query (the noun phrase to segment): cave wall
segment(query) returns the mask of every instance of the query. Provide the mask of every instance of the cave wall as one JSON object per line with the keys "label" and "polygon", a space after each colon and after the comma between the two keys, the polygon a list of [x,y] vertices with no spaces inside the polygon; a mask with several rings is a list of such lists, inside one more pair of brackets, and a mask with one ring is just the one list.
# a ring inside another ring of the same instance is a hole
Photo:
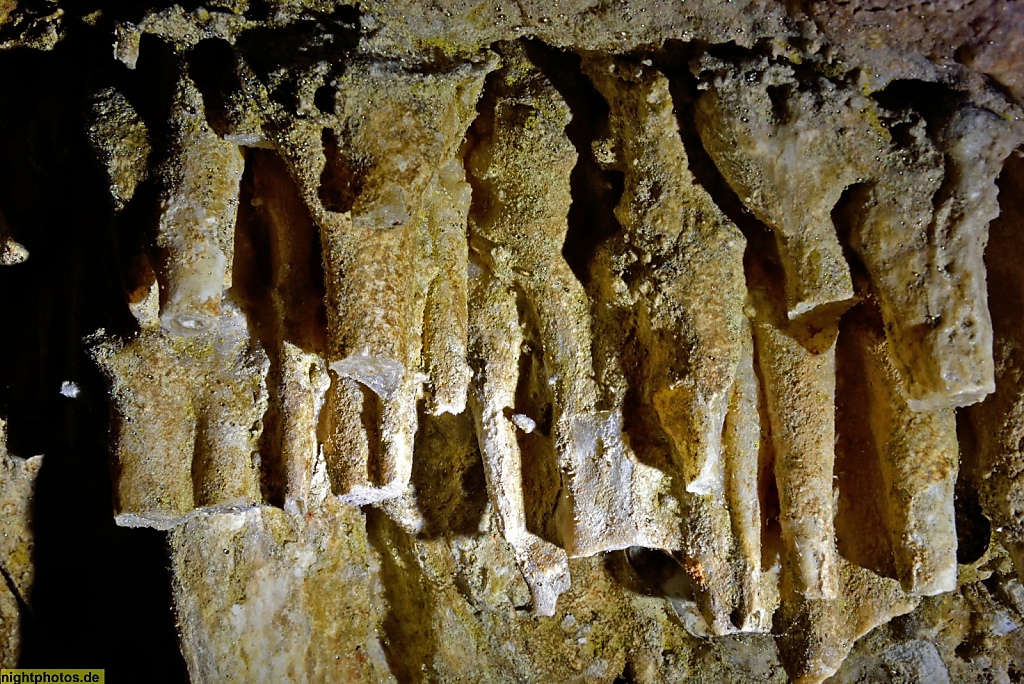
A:
{"label": "cave wall", "polygon": [[1018,681],[1022,668],[1024,591],[1018,233],[1022,211],[1021,6],[1017,3],[575,3],[237,2],[174,5],[7,3],[0,8],[4,188],[0,192],[1,413],[4,423],[3,665],[105,667],[115,682],[143,666],[169,681],[759,681]]}

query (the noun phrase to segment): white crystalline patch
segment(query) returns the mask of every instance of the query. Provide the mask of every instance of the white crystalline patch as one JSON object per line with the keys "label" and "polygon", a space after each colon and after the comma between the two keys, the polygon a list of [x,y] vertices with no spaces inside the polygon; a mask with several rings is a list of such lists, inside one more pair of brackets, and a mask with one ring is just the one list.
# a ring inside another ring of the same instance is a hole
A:
{"label": "white crystalline patch", "polygon": [[229,134],[224,136],[224,140],[241,147],[253,147],[269,149],[273,149],[272,145],[264,136],[257,133],[239,133],[237,134]]}
{"label": "white crystalline patch", "polygon": [[536,421],[523,414],[513,414],[511,419],[514,424],[524,432],[528,434],[533,432],[536,428]]}
{"label": "white crystalline patch", "polygon": [[409,205],[402,187],[394,183],[389,183],[381,189],[377,202],[365,212],[353,216],[353,225],[358,228],[365,229],[387,229],[406,224],[410,221]]}
{"label": "white crystalline patch", "polygon": [[881,684],[896,681],[928,682],[930,684],[949,684],[951,680],[947,669],[935,645],[923,640],[915,640],[891,646],[879,653],[854,652],[831,680],[839,684]]}
{"label": "white crystalline patch", "polygon": [[[285,568],[269,563],[253,572],[247,584],[244,600],[231,606],[226,625],[234,638],[230,642],[245,659],[259,663],[266,681],[295,681],[294,672],[302,672],[301,651],[287,647],[292,638],[301,642],[301,637],[291,635],[309,634],[311,622],[303,604],[302,578],[316,555],[308,549],[301,549],[288,559],[293,568],[292,572],[281,572]],[[245,535],[248,544],[259,543],[260,532]]]}
{"label": "white crystalline patch", "polygon": [[225,275],[227,267],[226,257],[212,240],[202,244],[185,267],[178,269],[168,292],[167,299],[160,317],[162,327],[170,333],[183,336],[196,335],[212,329],[217,325],[217,316],[210,311],[218,308],[225,285]]}
{"label": "white crystalline patch", "polygon": [[0,265],[14,265],[24,262],[29,256],[28,250],[21,244],[9,238],[0,246]]}
{"label": "white crystalline patch", "polygon": [[363,354],[354,354],[344,359],[331,363],[329,367],[339,375],[353,379],[369,388],[384,400],[390,400],[394,398],[401,385],[404,373],[404,365],[393,359]]}
{"label": "white crystalline patch", "polygon": [[81,391],[80,387],[74,381],[65,381],[61,383],[60,393],[67,398],[76,398],[80,395]]}
{"label": "white crystalline patch", "polygon": [[989,628],[992,634],[998,637],[1004,636],[1020,628],[1020,624],[1018,620],[1014,618],[1010,612],[1002,609],[998,609],[988,616]]}
{"label": "white crystalline patch", "polygon": [[606,481],[615,493],[616,506],[609,506],[606,511],[609,522],[624,523],[629,520],[632,507],[634,476],[634,460],[628,452],[623,436],[622,425],[622,414],[616,411],[596,411],[595,416],[595,425],[596,435],[600,445],[600,458],[604,461],[600,468],[606,472]]}
{"label": "white crystalline patch", "polygon": [[345,494],[339,495],[339,499],[345,503],[354,506],[363,506],[376,504],[386,500],[396,498],[402,494],[404,488],[401,483],[392,483],[386,486],[380,487],[358,485],[350,488]]}
{"label": "white crystalline patch", "polygon": [[710,495],[723,496],[725,487],[724,478],[724,465],[722,459],[722,432],[728,407],[728,395],[725,391],[713,394],[710,398],[699,396],[696,409],[707,416],[708,430],[704,443],[705,447],[704,453],[697,456],[701,459],[700,472],[694,480],[686,485],[686,492],[704,496]]}

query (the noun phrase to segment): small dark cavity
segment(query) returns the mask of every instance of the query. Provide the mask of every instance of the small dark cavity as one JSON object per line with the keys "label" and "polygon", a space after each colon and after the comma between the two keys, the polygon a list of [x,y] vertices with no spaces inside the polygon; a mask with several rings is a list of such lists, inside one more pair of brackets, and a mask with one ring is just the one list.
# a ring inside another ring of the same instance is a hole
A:
{"label": "small dark cavity", "polygon": [[330,85],[323,85],[316,90],[314,96],[314,103],[318,110],[325,114],[334,114],[335,110],[335,89]]}
{"label": "small dark cavity", "polygon": [[884,88],[871,94],[871,97],[883,107],[892,111],[912,110],[918,112],[930,123],[934,122],[948,114],[950,108],[955,101],[955,94],[946,85],[913,79],[902,79],[892,81]]}
{"label": "small dark cavity", "polygon": [[259,78],[265,82],[271,73],[284,69],[294,74],[303,73],[316,64],[326,62],[332,65],[332,75],[338,75],[343,71],[347,56],[353,52],[359,41],[359,18],[358,7],[340,7],[334,14],[310,13],[307,18],[294,22],[285,27],[257,27],[245,32],[238,37],[236,44],[242,56]]}
{"label": "small dark cavity", "polygon": [[734,41],[707,45],[706,52],[713,57],[727,61],[736,63],[740,63],[758,57],[757,52],[753,49],[741,46]]}
{"label": "small dark cavity", "polygon": [[962,660],[968,662],[972,661],[977,649],[975,647],[970,641],[964,639],[954,650],[955,655]]}
{"label": "small dark cavity", "polygon": [[871,200],[871,185],[867,183],[856,183],[846,188],[831,212],[831,218],[844,253],[845,260],[849,265],[853,279],[856,284],[866,284],[869,279],[867,270],[860,257],[852,245],[858,233],[861,229],[861,221],[865,211]]}
{"label": "small dark cavity", "polygon": [[360,416],[365,433],[369,453],[367,460],[367,479],[372,486],[382,486],[386,484],[384,481],[383,462],[384,451],[382,438],[383,400],[369,388],[359,383],[359,388],[363,396],[363,406]]}
{"label": "small dark cavity", "polygon": [[[648,594],[660,596],[666,595],[664,585],[672,578],[683,572],[681,565],[674,557],[664,550],[637,546],[631,546],[625,552],[626,559],[636,575],[641,581],[642,587]],[[692,599],[691,595],[676,598]]]}
{"label": "small dark cavity", "polygon": [[787,105],[787,101],[791,94],[791,88],[787,85],[768,85],[766,90],[772,106],[773,116],[778,124],[785,124],[789,118]]}
{"label": "small dark cavity", "polygon": [[268,0],[250,0],[248,9],[244,13],[245,17],[255,22],[264,22],[269,19],[272,8]]}
{"label": "small dark cavity", "polygon": [[188,54],[187,67],[189,75],[202,95],[208,123],[217,134],[222,136],[229,132],[228,107],[228,99],[231,93],[239,92],[241,87],[237,74],[237,61],[233,49],[226,41],[219,39],[208,39],[202,41]]}
{"label": "small dark cavity", "polygon": [[956,414],[957,426],[957,433],[961,454],[961,464],[955,488],[955,523],[958,542],[957,561],[961,565],[974,563],[983,557],[991,541],[991,523],[984,513],[979,498],[977,482],[978,455],[975,434],[966,413],[959,409]]}

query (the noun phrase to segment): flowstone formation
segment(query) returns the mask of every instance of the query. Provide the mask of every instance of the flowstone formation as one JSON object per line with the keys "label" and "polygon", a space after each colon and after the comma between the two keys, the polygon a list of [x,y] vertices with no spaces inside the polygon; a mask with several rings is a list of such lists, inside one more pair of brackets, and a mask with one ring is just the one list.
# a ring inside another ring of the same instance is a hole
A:
{"label": "flowstone formation", "polygon": [[[92,333],[83,344],[108,383],[113,516],[119,526],[165,530],[180,648],[192,681],[743,681],[1015,681],[1024,669],[1024,462],[1021,455],[1020,221],[1024,218],[1024,112],[1015,71],[982,44],[999,38],[1019,48],[1019,38],[978,19],[979,35],[960,35],[958,63],[937,47],[927,54],[897,40],[871,51],[863,22],[845,38],[819,22],[839,11],[815,4],[631,2],[550,10],[537,4],[240,2],[44,16],[29,6],[0,11],[4,45],[49,50],[79,29],[114,46],[83,101],[86,140],[106,188],[128,326]],[[3,265],[33,259],[0,216]]]}

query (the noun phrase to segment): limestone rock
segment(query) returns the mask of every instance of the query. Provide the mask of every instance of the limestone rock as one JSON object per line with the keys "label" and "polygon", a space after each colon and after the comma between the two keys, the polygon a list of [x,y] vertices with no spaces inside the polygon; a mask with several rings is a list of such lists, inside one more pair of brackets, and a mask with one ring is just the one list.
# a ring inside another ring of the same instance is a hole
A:
{"label": "limestone rock", "polygon": [[213,330],[220,314],[222,293],[231,287],[234,231],[238,202],[238,186],[244,167],[241,150],[217,136],[207,122],[200,93],[188,75],[183,74],[176,87],[169,117],[171,144],[170,157],[161,169],[162,192],[157,244],[164,251],[163,262],[158,270],[161,277],[161,325],[173,335],[190,335]]}
{"label": "limestone rock", "polygon": [[[1020,440],[1022,400],[1020,375],[1022,350],[1017,338],[1020,321],[1018,313],[1019,281],[1014,259],[1019,238],[1018,229],[1023,215],[1013,202],[1003,202],[1007,209],[992,225],[992,239],[986,256],[992,288],[997,288],[1001,296],[991,298],[995,334],[996,392],[983,402],[971,408],[970,417],[978,442],[978,489],[987,516],[991,519],[997,538],[1001,539],[1013,558],[1019,574],[1024,577],[1024,529],[1021,524],[1024,513],[1024,461]],[[1012,157],[1008,163],[1001,182],[1004,198],[1024,189],[1024,165],[1019,157]]]}
{"label": "limestone rock", "polygon": [[21,244],[16,241],[10,236],[8,227],[1,214],[0,217],[0,265],[12,265],[24,262],[29,256],[28,250]]}
{"label": "limestone rock", "polygon": [[0,537],[0,571],[3,581],[0,590],[0,661],[4,668],[16,667],[19,660],[21,641],[20,622],[26,617],[21,614],[30,609],[35,568],[33,562],[34,530],[32,525],[35,484],[43,458],[39,456],[23,459],[9,453],[6,447],[7,437],[7,423],[0,418],[0,508],[3,512],[3,533]]}
{"label": "limestone rock", "polygon": [[225,307],[215,329],[189,337],[174,336],[158,327],[145,328],[133,341],[108,341],[95,347],[94,356],[111,378],[112,392],[120,408],[114,434],[116,459],[115,514],[120,524],[152,526],[162,530],[181,522],[197,508],[247,507],[260,501],[257,445],[267,400],[265,381],[268,368],[267,354],[249,338],[244,317],[237,309]]}
{"label": "limestone rock", "polygon": [[149,176],[149,157],[152,150],[146,126],[138,113],[123,93],[113,88],[107,88],[96,94],[90,113],[92,120],[88,131],[90,140],[106,170],[115,207],[119,210],[124,208],[134,195],[137,188]]}
{"label": "limestone rock", "polygon": [[[943,3],[899,13],[890,4],[742,1],[536,3],[289,0],[212,2],[78,10],[62,2],[0,4],[0,45],[52,49],[55,63],[83,47],[108,58],[73,95],[84,134],[75,138],[94,172],[78,196],[91,198],[90,247],[111,257],[113,302],[87,303],[88,349],[109,385],[109,397],[81,397],[102,415],[109,406],[114,521],[165,531],[181,652],[193,681],[804,681],[1008,679],[1024,667],[1024,625],[1019,290],[1022,119],[1015,34],[1000,27],[991,5]],[[29,503],[37,461],[7,457],[8,525],[4,539],[1,659],[13,663],[31,582]],[[23,238],[34,258],[2,276],[45,267],[53,244],[25,228],[38,211],[0,193],[0,260],[24,260]],[[938,19],[945,7],[975,18],[966,28]]]}
{"label": "limestone rock", "polygon": [[[847,185],[855,181],[857,170],[844,159],[835,139],[821,123],[837,116],[835,110],[822,110],[822,105],[842,112],[852,106],[827,90],[819,96],[799,91],[790,71],[784,67],[757,69],[743,74],[714,61],[700,66],[715,73],[697,107],[697,122],[705,148],[741,200],[774,230],[786,277],[786,314],[792,320],[824,307],[844,306],[853,296],[852,281],[829,215]],[[823,88],[832,89],[832,84],[822,80]]]}
{"label": "limestone rock", "polygon": [[368,551],[358,512],[338,504],[328,505],[309,518],[292,518],[279,509],[254,507],[242,512],[202,512],[174,530],[170,535],[177,612],[181,627],[183,653],[195,682],[292,681],[298,682],[343,681],[393,682],[373,622],[376,598],[366,558]]}

